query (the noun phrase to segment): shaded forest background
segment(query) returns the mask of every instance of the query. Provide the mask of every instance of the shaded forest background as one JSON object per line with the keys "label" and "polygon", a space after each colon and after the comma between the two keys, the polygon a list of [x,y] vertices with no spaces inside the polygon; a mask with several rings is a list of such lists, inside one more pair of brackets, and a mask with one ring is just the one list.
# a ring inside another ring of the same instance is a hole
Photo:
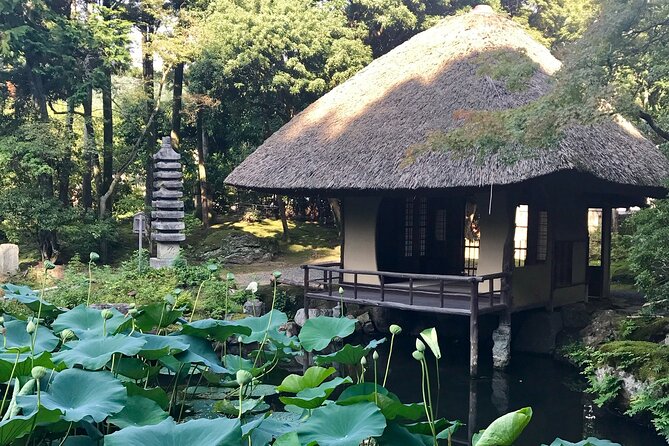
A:
{"label": "shaded forest background", "polygon": [[[238,196],[222,184],[227,174],[270,135],[310,103],[383,54],[445,16],[464,12],[483,2],[525,26],[566,64],[556,80],[557,99],[538,109],[542,119],[555,119],[554,113],[568,114],[567,119],[591,119],[595,115],[621,113],[641,127],[658,145],[668,142],[669,52],[669,1],[659,0],[264,0],[0,0],[0,239],[38,248],[42,257],[57,261],[99,250],[109,260],[121,225],[137,211],[151,208],[152,158],[162,136],[170,135],[185,164],[185,195],[190,225],[210,225],[211,219],[228,212],[239,200],[281,209],[283,197]],[[291,198],[289,208],[296,218],[316,218],[329,212],[327,200]]]}

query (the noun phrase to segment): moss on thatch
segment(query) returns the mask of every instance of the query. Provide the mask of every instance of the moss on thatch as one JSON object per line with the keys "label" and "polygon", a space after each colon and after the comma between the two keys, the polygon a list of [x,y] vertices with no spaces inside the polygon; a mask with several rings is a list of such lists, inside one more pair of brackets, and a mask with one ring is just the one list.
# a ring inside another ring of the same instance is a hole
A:
{"label": "moss on thatch", "polygon": [[[374,61],[354,76],[319,99],[269,138],[225,180],[230,185],[269,191],[305,191],[417,190],[511,184],[562,171],[574,171],[587,174],[605,182],[652,188],[662,195],[663,179],[669,176],[669,163],[656,147],[623,119],[608,119],[596,122],[576,119],[583,110],[571,104],[565,111],[560,97],[550,95],[553,87],[552,75],[561,67],[560,62],[518,24],[496,14],[473,12],[445,19]],[[550,107],[560,110],[551,120],[539,107]],[[424,150],[443,142],[444,134],[448,140],[444,150]],[[523,60],[518,67],[513,67],[513,61]]]}

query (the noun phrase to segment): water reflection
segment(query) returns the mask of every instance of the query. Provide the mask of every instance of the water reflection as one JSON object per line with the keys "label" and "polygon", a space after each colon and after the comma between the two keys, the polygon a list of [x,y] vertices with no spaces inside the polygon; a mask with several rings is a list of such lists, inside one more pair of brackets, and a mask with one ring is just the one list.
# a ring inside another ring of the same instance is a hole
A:
{"label": "water reflection", "polygon": [[[482,376],[474,380],[469,380],[467,356],[464,348],[441,348],[449,353],[442,359],[441,370],[442,389],[437,415],[450,419],[458,419],[468,424],[455,438],[458,444],[466,444],[468,438],[504,413],[531,405],[535,414],[516,446],[534,446],[551,443],[556,437],[571,441],[578,441],[589,436],[609,439],[625,446],[665,446],[667,442],[651,429],[642,427],[628,419],[594,407],[590,399],[583,393],[584,385],[583,379],[572,367],[558,363],[546,357],[515,354],[511,368],[505,372],[493,371],[490,364],[481,363]],[[414,344],[399,342],[393,357],[388,387],[405,402],[420,401],[420,365],[410,357]],[[429,364],[434,370],[434,362]]]}

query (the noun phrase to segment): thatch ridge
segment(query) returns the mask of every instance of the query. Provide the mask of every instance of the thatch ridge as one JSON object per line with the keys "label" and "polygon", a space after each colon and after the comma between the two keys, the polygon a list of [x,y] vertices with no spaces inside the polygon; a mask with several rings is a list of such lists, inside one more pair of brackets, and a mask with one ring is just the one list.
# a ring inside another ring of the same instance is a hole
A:
{"label": "thatch ridge", "polygon": [[[567,129],[555,148],[539,151],[538,156],[526,158],[512,164],[493,155],[481,160],[474,157],[458,157],[444,151],[430,150],[421,152],[412,162],[407,162],[407,152],[436,132],[446,132],[463,125],[456,112],[464,110],[501,110],[523,105],[544,95],[552,88],[551,77],[560,67],[560,62],[519,25],[499,15],[474,13],[446,18],[435,26],[419,34],[373,62],[355,75],[313,103],[270,137],[225,179],[227,184],[263,190],[341,191],[346,190],[411,190],[510,184],[565,170],[588,173],[604,181],[651,188],[660,187],[669,175],[669,162],[652,143],[621,118],[596,124],[573,126]],[[482,54],[500,49],[520,52],[538,64],[539,68],[523,91],[509,92],[504,83],[478,74],[477,58]]]}

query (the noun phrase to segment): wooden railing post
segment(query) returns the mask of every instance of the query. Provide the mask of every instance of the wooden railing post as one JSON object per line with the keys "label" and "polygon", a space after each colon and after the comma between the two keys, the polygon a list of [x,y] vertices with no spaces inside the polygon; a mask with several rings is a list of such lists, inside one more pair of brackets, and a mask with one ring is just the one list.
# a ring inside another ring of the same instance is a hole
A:
{"label": "wooden railing post", "polygon": [[381,299],[382,303],[385,299],[385,279],[383,275],[380,275],[379,277],[380,281],[380,285]]}
{"label": "wooden railing post", "polygon": [[354,299],[357,299],[358,295],[358,274],[356,273],[354,273]]}
{"label": "wooden railing post", "polygon": [[331,296],[332,296],[332,285],[333,287],[332,280],[332,270],[329,270],[328,273],[328,295]]}
{"label": "wooden railing post", "polygon": [[470,318],[470,376],[477,376],[478,372],[478,320],[479,282],[475,280],[471,282]]}
{"label": "wooden railing post", "polygon": [[[305,318],[307,321],[309,318],[310,308],[309,287],[309,283],[310,279],[309,274],[309,269],[308,265],[303,265],[304,273],[304,301],[303,303]],[[310,364],[310,356],[308,352],[305,352],[305,356],[303,364],[303,374],[307,370]]]}
{"label": "wooden railing post", "polygon": [[444,279],[440,280],[440,291],[439,289],[440,297],[440,307],[443,308],[444,308]]}
{"label": "wooden railing post", "polygon": [[414,282],[413,278],[410,278],[409,281],[409,289],[410,305],[413,305],[414,299],[414,293],[413,286]]}

